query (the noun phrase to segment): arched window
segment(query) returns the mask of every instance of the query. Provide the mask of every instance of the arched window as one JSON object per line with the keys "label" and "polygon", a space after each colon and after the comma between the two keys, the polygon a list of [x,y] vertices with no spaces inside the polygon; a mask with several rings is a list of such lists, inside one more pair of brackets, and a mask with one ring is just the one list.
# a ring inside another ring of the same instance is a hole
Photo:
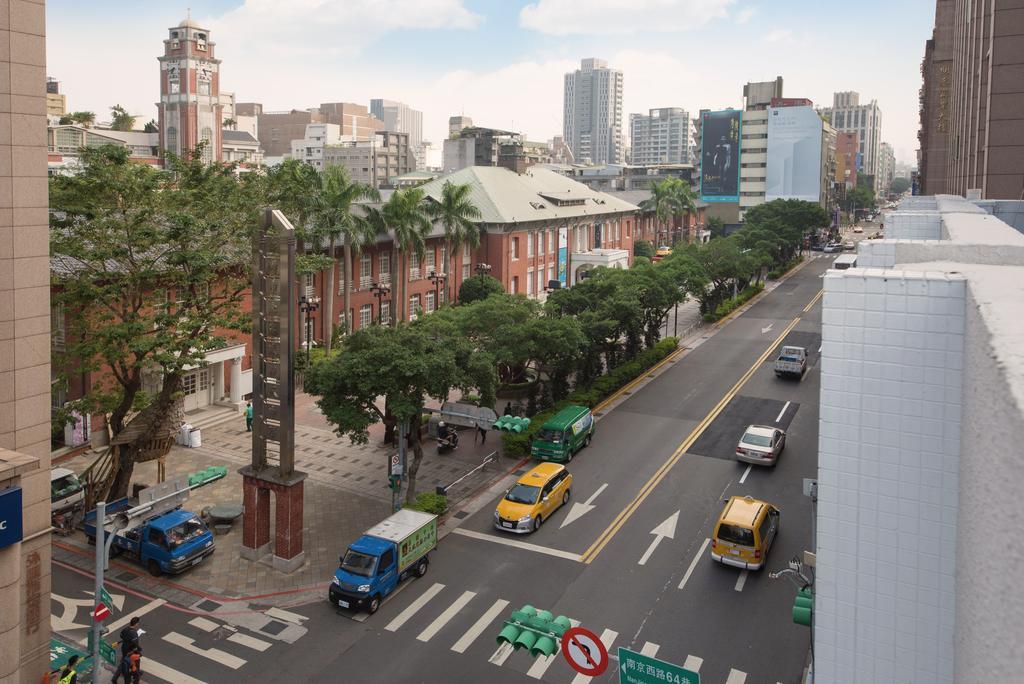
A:
{"label": "arched window", "polygon": [[206,163],[211,163],[213,160],[213,150],[212,129],[208,127],[203,127],[201,134],[201,141],[205,143],[202,154],[203,162]]}
{"label": "arched window", "polygon": [[178,153],[178,139],[176,127],[168,127],[166,135],[166,151],[176,154]]}

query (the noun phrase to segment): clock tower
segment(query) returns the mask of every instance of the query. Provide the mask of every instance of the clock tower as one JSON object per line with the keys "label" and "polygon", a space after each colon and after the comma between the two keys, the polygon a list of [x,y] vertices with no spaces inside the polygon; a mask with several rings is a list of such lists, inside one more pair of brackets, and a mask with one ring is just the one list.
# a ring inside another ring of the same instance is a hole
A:
{"label": "clock tower", "polygon": [[215,44],[209,40],[209,32],[190,18],[169,29],[169,37],[164,40],[164,54],[158,58],[160,66],[160,101],[158,105],[161,148],[178,155],[185,155],[201,142],[207,143],[203,151],[203,160],[208,163],[222,160],[222,107],[219,100],[219,61],[214,55]]}

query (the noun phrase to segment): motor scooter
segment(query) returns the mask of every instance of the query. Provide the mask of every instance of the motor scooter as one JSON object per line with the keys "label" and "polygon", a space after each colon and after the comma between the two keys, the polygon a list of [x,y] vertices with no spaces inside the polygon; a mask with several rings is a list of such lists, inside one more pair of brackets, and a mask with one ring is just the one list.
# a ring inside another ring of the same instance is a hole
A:
{"label": "motor scooter", "polygon": [[458,446],[459,441],[458,432],[454,430],[449,430],[446,435],[442,436],[439,435],[437,441],[438,449],[438,453],[442,453],[455,450]]}

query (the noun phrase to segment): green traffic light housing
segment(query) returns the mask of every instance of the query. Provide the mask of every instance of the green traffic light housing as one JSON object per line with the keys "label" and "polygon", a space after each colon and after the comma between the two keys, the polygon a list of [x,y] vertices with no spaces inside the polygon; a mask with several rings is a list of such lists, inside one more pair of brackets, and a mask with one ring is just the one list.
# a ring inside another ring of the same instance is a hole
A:
{"label": "green traffic light housing", "polygon": [[554,616],[550,611],[537,609],[529,604],[518,610],[512,612],[510,619],[506,620],[502,629],[497,638],[497,643],[501,645],[508,644],[516,650],[525,649],[534,657],[541,655],[550,656],[557,652],[562,636],[571,626],[571,620],[564,616]]}
{"label": "green traffic light housing", "polygon": [[203,470],[197,472],[188,476],[188,486],[192,487],[205,485],[225,477],[227,473],[227,468],[223,466],[211,466]]}
{"label": "green traffic light housing", "polygon": [[794,623],[806,626],[810,626],[812,621],[813,605],[813,594],[810,587],[805,587],[797,593],[792,610],[792,618]]}

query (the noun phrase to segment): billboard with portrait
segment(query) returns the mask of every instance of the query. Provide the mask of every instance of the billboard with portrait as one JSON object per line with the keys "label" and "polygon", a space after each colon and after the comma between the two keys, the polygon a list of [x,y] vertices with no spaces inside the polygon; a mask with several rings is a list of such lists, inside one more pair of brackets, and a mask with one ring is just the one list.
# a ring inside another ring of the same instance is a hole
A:
{"label": "billboard with portrait", "polygon": [[725,110],[712,112],[706,111],[701,114],[701,137],[702,141],[701,160],[701,199],[707,202],[739,202],[739,190],[740,149],[742,114],[740,110]]}
{"label": "billboard with portrait", "polygon": [[817,203],[820,199],[821,184],[822,120],[812,107],[807,106],[769,108],[767,126],[767,156],[765,198],[767,202],[777,199],[795,199]]}

